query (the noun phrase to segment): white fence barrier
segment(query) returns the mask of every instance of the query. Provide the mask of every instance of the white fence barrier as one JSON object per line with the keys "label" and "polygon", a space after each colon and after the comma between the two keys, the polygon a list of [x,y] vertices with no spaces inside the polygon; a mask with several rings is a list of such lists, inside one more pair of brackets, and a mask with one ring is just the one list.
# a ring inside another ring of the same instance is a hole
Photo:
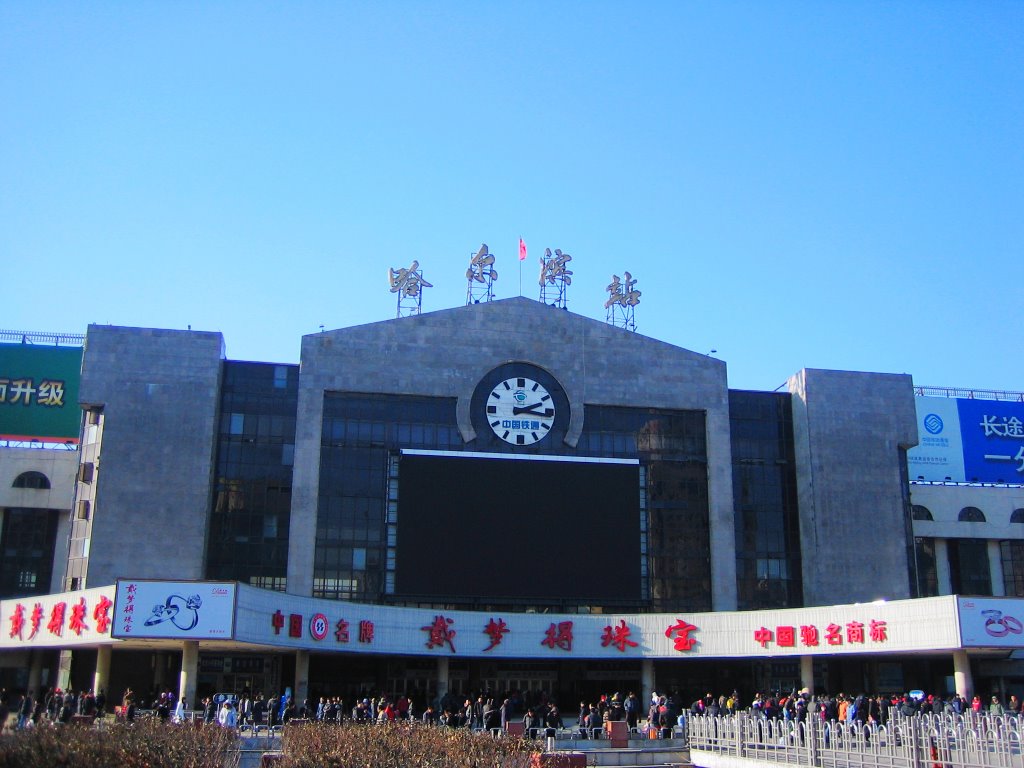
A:
{"label": "white fence barrier", "polygon": [[735,759],[761,764],[795,765],[826,768],[1024,768],[1022,741],[1024,717],[977,715],[920,715],[909,718],[897,716],[885,723],[849,724],[809,717],[805,722],[771,720],[742,712],[733,716],[688,718],[687,727],[692,763],[697,766],[733,764]]}

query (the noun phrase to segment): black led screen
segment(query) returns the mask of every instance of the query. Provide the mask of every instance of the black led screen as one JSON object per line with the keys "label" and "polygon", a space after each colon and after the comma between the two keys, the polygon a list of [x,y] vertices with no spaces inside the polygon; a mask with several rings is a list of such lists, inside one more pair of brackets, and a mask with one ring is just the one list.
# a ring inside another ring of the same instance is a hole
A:
{"label": "black led screen", "polygon": [[526,460],[513,457],[487,458],[403,454],[400,461],[395,584],[398,596],[529,598],[537,601],[575,599],[583,601],[640,600],[640,472],[637,464]]}

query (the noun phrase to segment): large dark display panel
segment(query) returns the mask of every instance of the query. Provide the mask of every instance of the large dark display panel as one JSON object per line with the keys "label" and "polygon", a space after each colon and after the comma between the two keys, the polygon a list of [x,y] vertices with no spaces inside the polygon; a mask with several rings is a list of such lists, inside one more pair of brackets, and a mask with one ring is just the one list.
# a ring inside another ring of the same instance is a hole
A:
{"label": "large dark display panel", "polygon": [[640,550],[639,468],[636,464],[596,463],[402,454],[399,472],[399,506],[396,560],[396,592],[398,596],[434,596],[446,598],[528,598],[535,601],[638,601],[641,595]]}

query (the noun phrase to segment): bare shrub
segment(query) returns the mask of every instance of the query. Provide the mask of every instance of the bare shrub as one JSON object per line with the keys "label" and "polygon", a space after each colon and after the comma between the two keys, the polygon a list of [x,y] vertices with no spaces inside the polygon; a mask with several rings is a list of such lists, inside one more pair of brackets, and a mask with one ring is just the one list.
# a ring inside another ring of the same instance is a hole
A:
{"label": "bare shrub", "polygon": [[154,719],[137,721],[131,724],[117,723],[104,728],[65,726],[44,726],[2,735],[0,739],[0,768],[184,768],[232,768],[238,759],[236,734],[215,726],[168,725]]}
{"label": "bare shrub", "polygon": [[475,734],[465,729],[452,729],[424,726],[414,723],[399,723],[383,725],[329,725],[313,723],[285,727],[282,745],[284,757],[280,764],[281,768],[526,768],[530,763],[531,755],[541,751],[540,743],[532,740],[512,737],[496,739],[488,735]]}

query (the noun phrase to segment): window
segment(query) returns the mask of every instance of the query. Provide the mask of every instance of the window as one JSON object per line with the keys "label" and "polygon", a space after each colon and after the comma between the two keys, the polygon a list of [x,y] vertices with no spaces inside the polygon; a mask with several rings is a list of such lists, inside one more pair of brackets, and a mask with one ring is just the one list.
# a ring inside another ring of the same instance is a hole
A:
{"label": "window", "polygon": [[939,594],[935,553],[935,538],[915,538],[918,587],[918,597],[936,596]]}
{"label": "window", "polygon": [[91,505],[89,500],[79,500],[77,507],[77,519],[84,520],[88,520],[90,516],[90,509]]}
{"label": "window", "polygon": [[969,506],[962,509],[959,514],[958,519],[959,522],[986,522],[986,518],[983,512],[976,507]]}
{"label": "window", "polygon": [[36,489],[41,490],[50,489],[51,485],[47,476],[40,472],[36,471],[29,471],[21,474],[16,477],[12,485],[13,488]]}
{"label": "window", "polygon": [[988,542],[984,539],[948,539],[947,544],[952,591],[956,594],[992,596],[991,574],[987,547]]}
{"label": "window", "polygon": [[94,469],[94,464],[91,462],[86,462],[79,465],[78,481],[85,483],[91,483],[93,479]]}
{"label": "window", "polygon": [[913,520],[933,521],[934,519],[931,512],[927,507],[920,505],[913,505],[912,510],[912,516]]}
{"label": "window", "polygon": [[1018,508],[1013,511],[1010,518],[1010,523],[1024,523],[1024,508]]}
{"label": "window", "polygon": [[283,365],[274,365],[274,387],[280,389],[286,388],[288,383],[288,367]]}

